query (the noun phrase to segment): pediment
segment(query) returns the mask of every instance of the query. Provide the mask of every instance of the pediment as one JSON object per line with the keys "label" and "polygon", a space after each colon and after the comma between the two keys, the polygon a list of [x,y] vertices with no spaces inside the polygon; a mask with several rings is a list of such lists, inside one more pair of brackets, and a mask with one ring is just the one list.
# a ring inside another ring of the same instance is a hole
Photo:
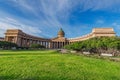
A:
{"label": "pediment", "polygon": [[66,38],[64,37],[56,37],[51,40],[53,41],[66,41]]}

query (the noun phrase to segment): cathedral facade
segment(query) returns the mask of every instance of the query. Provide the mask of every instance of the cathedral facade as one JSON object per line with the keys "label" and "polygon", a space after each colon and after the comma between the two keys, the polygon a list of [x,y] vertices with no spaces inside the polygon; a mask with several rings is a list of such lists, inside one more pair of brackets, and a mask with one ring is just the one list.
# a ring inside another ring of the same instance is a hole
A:
{"label": "cathedral facade", "polygon": [[65,33],[62,28],[58,31],[57,37],[49,39],[38,37],[30,35],[25,33],[21,30],[17,29],[8,29],[5,34],[5,41],[6,41],[10,42],[15,43],[20,47],[30,47],[31,44],[39,44],[44,46],[49,49],[60,49],[64,47],[66,45],[68,45],[72,43],[81,41],[96,37],[106,36],[109,37],[116,36],[116,35],[113,28],[94,28],[91,33],[80,37],[72,38],[65,38]]}

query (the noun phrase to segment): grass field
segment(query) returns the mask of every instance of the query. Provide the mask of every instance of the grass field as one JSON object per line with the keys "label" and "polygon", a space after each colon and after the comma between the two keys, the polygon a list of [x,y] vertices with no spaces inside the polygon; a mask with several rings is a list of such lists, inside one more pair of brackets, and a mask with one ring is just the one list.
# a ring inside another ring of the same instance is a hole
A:
{"label": "grass field", "polygon": [[47,51],[0,51],[0,80],[120,80],[120,62],[114,62],[106,60],[92,58],[83,56],[79,56],[70,54],[61,54],[54,51],[49,50]]}

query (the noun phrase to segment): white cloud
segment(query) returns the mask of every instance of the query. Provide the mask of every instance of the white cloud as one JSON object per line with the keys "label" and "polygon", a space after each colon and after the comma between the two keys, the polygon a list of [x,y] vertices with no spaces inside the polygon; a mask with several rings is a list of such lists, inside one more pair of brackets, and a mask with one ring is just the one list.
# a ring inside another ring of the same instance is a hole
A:
{"label": "white cloud", "polygon": [[[71,14],[72,9],[76,4],[74,3],[77,3],[78,2],[73,3],[73,1],[71,0],[38,0],[30,2],[32,1],[30,0],[13,0],[14,3],[16,7],[17,7],[23,11],[23,12],[27,14],[28,12],[29,10],[32,14],[33,12],[33,16],[37,16],[41,21],[45,22],[45,24],[52,26],[60,25],[61,27],[61,22],[59,18],[62,17],[62,20],[67,20],[69,16],[70,12]],[[28,11],[26,11],[27,9]],[[41,15],[42,13],[42,17]]]}
{"label": "white cloud", "polygon": [[115,32],[118,32],[116,33],[119,37],[120,36],[120,32],[119,34],[120,30],[120,24],[117,22],[113,22],[115,23],[112,23],[113,28],[114,26]]}
{"label": "white cloud", "polygon": [[82,9],[83,11],[90,10],[94,11],[99,10],[101,10],[113,12],[120,12],[120,7],[118,7],[120,4],[120,0],[82,0],[83,4],[83,8]]}
{"label": "white cloud", "polygon": [[8,17],[4,18],[5,19],[1,18],[3,19],[0,18],[0,31],[2,31],[0,34],[2,36],[3,36],[6,30],[9,29],[20,29],[27,33],[32,34],[37,34],[41,33],[41,30],[39,28],[27,25],[23,24],[16,20],[12,18]]}
{"label": "white cloud", "polygon": [[115,28],[120,29],[120,24],[119,24],[115,22],[111,24],[113,25],[111,26],[117,27]]}
{"label": "white cloud", "polygon": [[[33,12],[33,16],[37,16],[40,20],[41,21],[45,22],[45,24],[52,26],[58,25],[57,26],[62,24],[61,21],[62,20],[67,21],[71,15],[70,15],[74,9],[78,8],[79,7],[78,11],[83,12],[89,10],[95,11],[98,10],[102,10],[114,12],[120,12],[120,0],[75,0],[77,1],[71,0],[37,0],[33,1],[29,0],[10,0],[12,1],[17,5],[14,5],[23,11],[23,12],[27,14],[28,12],[29,10],[32,14]],[[26,11],[27,9],[28,11]]]}
{"label": "white cloud", "polygon": [[104,20],[96,20],[96,24],[103,24],[104,22]]}
{"label": "white cloud", "polygon": [[[60,27],[64,27],[64,29],[70,31],[72,27],[69,26],[72,26],[67,23],[67,22],[71,16],[72,12],[77,8],[80,12],[83,12],[89,10],[95,11],[98,10],[102,10],[114,12],[120,12],[120,7],[115,7],[120,5],[120,0],[10,0],[11,3],[12,1],[11,5],[22,11],[25,14],[23,15],[27,15],[32,14],[32,18],[34,16],[36,16],[36,21],[34,20],[28,20],[26,19],[26,23],[28,21],[28,23],[29,25],[24,24],[18,17],[13,19],[8,17],[4,19],[0,19],[2,22],[0,20],[0,29],[3,30],[10,28],[16,28],[21,29],[28,33],[30,32],[30,34],[36,34],[41,33],[41,29],[47,29],[45,28],[52,29],[53,29],[52,31]],[[99,20],[95,23],[102,24],[105,22],[101,20]],[[73,33],[75,31],[74,29]],[[50,34],[45,34],[48,35]],[[52,30],[48,30],[50,31]]]}

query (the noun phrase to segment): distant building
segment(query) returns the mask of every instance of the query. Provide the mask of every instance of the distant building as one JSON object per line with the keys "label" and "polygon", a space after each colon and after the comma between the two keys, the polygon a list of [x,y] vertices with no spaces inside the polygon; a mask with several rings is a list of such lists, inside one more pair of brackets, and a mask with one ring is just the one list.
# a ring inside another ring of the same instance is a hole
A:
{"label": "distant building", "polygon": [[0,41],[4,41],[4,38],[0,37]]}
{"label": "distant building", "polygon": [[64,46],[72,43],[81,41],[89,39],[95,37],[107,36],[109,37],[116,36],[116,33],[115,33],[113,28],[94,28],[91,33],[80,37],[74,38],[65,38],[65,32],[61,29],[63,28],[61,28],[58,33],[57,36],[57,37],[49,39],[38,37],[27,34],[22,31],[18,29],[8,29],[5,34],[5,41],[7,41],[15,43],[19,46],[22,47],[30,47],[31,44],[40,44],[46,47],[47,48],[56,49],[63,48]]}

